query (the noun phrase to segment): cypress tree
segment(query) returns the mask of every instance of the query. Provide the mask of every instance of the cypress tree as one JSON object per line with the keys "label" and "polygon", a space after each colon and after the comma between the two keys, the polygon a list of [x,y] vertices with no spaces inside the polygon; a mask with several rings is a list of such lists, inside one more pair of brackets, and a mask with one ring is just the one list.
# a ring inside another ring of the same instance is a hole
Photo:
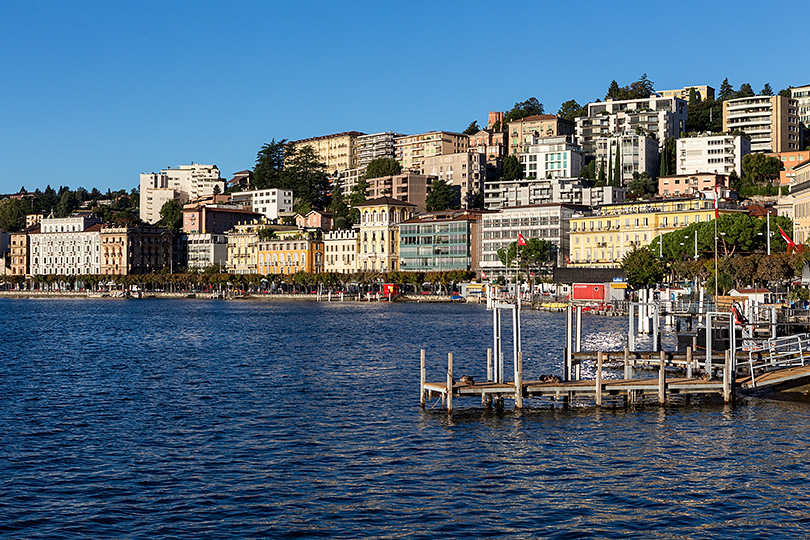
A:
{"label": "cypress tree", "polygon": [[621,139],[617,140],[615,160],[614,185],[616,187],[623,187],[623,179],[621,173],[621,165],[620,144],[620,140]]}

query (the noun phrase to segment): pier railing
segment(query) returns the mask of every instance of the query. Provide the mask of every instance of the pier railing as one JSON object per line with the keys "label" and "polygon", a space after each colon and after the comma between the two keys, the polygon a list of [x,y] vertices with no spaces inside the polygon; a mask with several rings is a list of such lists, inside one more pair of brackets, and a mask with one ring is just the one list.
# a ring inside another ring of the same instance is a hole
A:
{"label": "pier railing", "polygon": [[743,345],[737,352],[738,356],[747,355],[748,359],[747,363],[752,381],[755,387],[755,371],[765,371],[791,367],[810,365],[810,334],[797,334],[789,336],[768,339],[760,343],[748,340],[744,341]]}

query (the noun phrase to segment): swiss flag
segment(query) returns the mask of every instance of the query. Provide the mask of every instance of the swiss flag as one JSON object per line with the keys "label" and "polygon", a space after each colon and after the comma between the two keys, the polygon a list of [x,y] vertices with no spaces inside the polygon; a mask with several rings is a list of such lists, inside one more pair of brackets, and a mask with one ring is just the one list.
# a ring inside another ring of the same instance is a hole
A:
{"label": "swiss flag", "polygon": [[524,237],[523,237],[521,233],[519,233],[518,236],[517,245],[520,246],[526,246],[527,244]]}
{"label": "swiss flag", "polygon": [[715,219],[719,219],[719,211],[718,194],[717,183],[715,183],[714,188],[714,209]]}

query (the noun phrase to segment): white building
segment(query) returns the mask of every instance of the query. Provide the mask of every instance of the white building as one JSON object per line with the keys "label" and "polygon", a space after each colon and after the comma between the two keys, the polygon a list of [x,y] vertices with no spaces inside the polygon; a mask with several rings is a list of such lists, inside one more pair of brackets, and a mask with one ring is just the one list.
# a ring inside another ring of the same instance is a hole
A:
{"label": "white building", "polygon": [[381,133],[362,135],[357,136],[356,142],[357,150],[357,166],[364,170],[373,159],[384,158],[395,159],[395,138],[403,136],[402,134],[389,131]]}
{"label": "white building", "polygon": [[95,217],[79,216],[72,216],[67,218],[46,217],[40,222],[40,232],[30,234],[30,274],[35,275],[55,274],[60,275],[93,275],[101,273],[100,244],[101,220]]}
{"label": "white building", "polygon": [[490,210],[495,210],[509,207],[548,204],[600,205],[624,202],[626,193],[624,188],[620,188],[608,186],[600,187],[588,187],[588,181],[580,178],[538,178],[534,179],[499,180],[485,183],[485,207]]}
{"label": "white building", "polygon": [[162,170],[158,173],[141,173],[140,178],[140,218],[144,221],[154,224],[160,219],[159,213],[162,207],[168,200],[175,199],[182,205],[188,202],[212,195],[215,187],[219,187],[220,193],[225,191],[225,181],[221,178],[219,169],[214,165],[204,165],[192,163],[191,165],[182,165],[175,169],[168,168]]}
{"label": "white building", "polygon": [[455,153],[428,157],[424,158],[421,167],[421,175],[432,176],[443,179],[459,193],[461,207],[466,209],[476,193],[483,190],[487,167],[486,154],[467,152]]}
{"label": "white building", "polygon": [[184,263],[190,269],[203,269],[213,266],[221,267],[223,272],[227,271],[228,249],[227,235],[223,234],[207,233],[191,233],[182,236],[181,241],[185,244],[181,250],[185,256],[185,260],[180,263]]}
{"label": "white building", "polygon": [[281,214],[294,212],[293,199],[293,190],[279,189],[270,189],[236,192],[231,195],[231,202],[237,204],[241,204],[243,208],[263,214],[267,218],[271,220],[277,220]]}
{"label": "white building", "polygon": [[575,144],[573,136],[567,135],[553,137],[532,137],[530,142],[525,145],[526,152],[518,155],[526,178],[571,178],[579,176],[581,169],[584,155],[579,145]]}
{"label": "white building", "polygon": [[632,132],[638,129],[645,133],[654,135],[661,149],[669,137],[679,137],[685,130],[687,115],[687,101],[674,96],[666,97],[651,96],[647,98],[628,100],[616,100],[609,98],[605,102],[588,103],[587,108],[587,116],[576,118],[576,130],[577,140],[587,155],[595,155],[595,141],[596,137]]}
{"label": "white building", "polygon": [[806,85],[801,87],[791,88],[791,97],[797,102],[798,108],[798,116],[799,122],[803,124],[807,127],[810,127],[810,85]]}
{"label": "white building", "polygon": [[323,235],[325,263],[324,261],[324,272],[352,273],[357,271],[358,229],[340,229],[327,232]]}
{"label": "white building", "polygon": [[685,175],[699,173],[708,173],[729,174],[734,170],[738,176],[743,176],[742,163],[743,157],[751,152],[751,142],[746,136],[720,135],[711,135],[707,134],[694,137],[681,138],[676,141],[676,170],[678,175]]}
{"label": "white building", "polygon": [[564,265],[569,252],[569,223],[572,215],[590,211],[587,207],[574,205],[552,204],[543,204],[502,209],[499,213],[483,214],[481,223],[482,239],[481,269],[489,276],[505,275],[507,270],[501,263],[497,253],[499,249],[507,249],[511,243],[517,241],[519,232],[525,239],[538,238],[551,242],[554,247],[552,254],[558,265]]}
{"label": "white building", "polygon": [[620,163],[619,167],[621,178],[621,183],[614,180],[613,185],[626,186],[632,181],[634,173],[647,173],[650,178],[658,177],[659,168],[659,145],[657,140],[647,136],[631,132],[619,135],[599,137],[595,138],[597,172],[603,164],[605,168],[605,178],[609,179],[615,172],[617,156]]}

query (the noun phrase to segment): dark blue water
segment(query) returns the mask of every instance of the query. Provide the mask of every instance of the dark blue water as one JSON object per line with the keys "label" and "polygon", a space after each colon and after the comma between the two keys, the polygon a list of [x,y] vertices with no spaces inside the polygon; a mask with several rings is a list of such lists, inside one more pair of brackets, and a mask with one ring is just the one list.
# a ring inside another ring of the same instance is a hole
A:
{"label": "dark blue water", "polygon": [[[538,407],[521,412],[469,409],[476,403],[457,400],[455,414],[418,408],[419,348],[427,348],[430,379],[442,380],[448,351],[455,354],[456,374],[485,375],[485,350],[491,342],[491,315],[478,305],[276,303],[241,301],[0,300],[2,355],[0,366],[0,537],[7,538],[354,538],[361,537],[620,538],[807,538],[810,534],[810,415],[805,404],[745,399],[732,408],[715,403],[611,409]],[[559,370],[564,316],[524,312],[525,377]],[[618,343],[625,320],[585,317],[586,332],[594,343]]]}

